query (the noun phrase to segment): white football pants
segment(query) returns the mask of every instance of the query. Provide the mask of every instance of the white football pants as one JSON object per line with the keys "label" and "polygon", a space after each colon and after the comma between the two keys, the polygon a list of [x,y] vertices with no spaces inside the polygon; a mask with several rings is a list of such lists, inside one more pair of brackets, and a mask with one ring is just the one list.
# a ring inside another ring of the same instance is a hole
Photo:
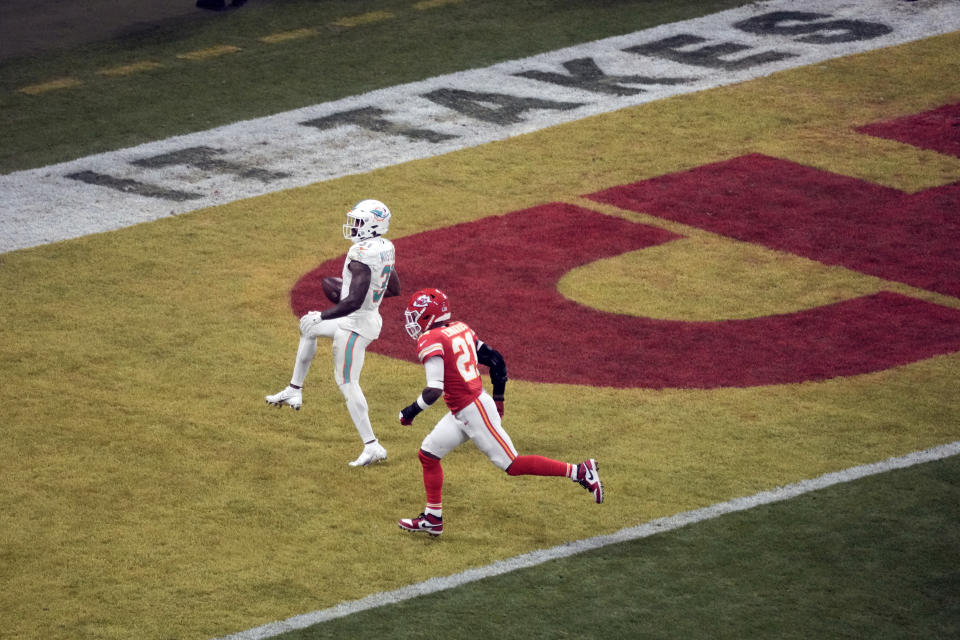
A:
{"label": "white football pants", "polygon": [[509,436],[502,426],[500,417],[493,399],[484,390],[474,402],[455,414],[448,412],[424,439],[420,448],[440,460],[459,445],[470,439],[498,468],[505,471],[517,456],[517,452]]}
{"label": "white football pants", "polygon": [[332,352],[334,364],[334,378],[345,399],[348,411],[364,443],[376,440],[369,417],[367,401],[359,385],[359,378],[364,364],[366,348],[372,341],[353,332],[341,329],[339,325],[339,319],[329,319],[313,324],[307,332],[301,333],[291,384],[303,387],[306,376],[317,351],[317,337],[332,338]]}

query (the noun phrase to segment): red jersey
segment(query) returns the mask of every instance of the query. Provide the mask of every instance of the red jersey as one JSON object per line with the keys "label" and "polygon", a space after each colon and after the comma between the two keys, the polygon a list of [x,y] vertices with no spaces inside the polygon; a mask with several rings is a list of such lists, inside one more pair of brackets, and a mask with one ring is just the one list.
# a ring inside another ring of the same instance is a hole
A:
{"label": "red jersey", "polygon": [[472,331],[464,322],[456,321],[445,327],[433,328],[419,337],[417,344],[418,357],[421,363],[434,356],[442,356],[444,367],[444,401],[452,413],[456,413],[472,403],[483,391],[476,347],[476,339]]}

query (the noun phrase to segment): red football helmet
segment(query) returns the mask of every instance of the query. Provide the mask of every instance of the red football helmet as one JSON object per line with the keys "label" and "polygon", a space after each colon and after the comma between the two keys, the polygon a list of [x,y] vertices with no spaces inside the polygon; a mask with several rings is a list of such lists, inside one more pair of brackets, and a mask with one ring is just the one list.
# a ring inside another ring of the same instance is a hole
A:
{"label": "red football helmet", "polygon": [[405,310],[406,330],[410,337],[415,340],[423,333],[429,330],[434,324],[448,320],[451,318],[449,302],[447,295],[438,289],[429,288],[418,291],[412,295]]}

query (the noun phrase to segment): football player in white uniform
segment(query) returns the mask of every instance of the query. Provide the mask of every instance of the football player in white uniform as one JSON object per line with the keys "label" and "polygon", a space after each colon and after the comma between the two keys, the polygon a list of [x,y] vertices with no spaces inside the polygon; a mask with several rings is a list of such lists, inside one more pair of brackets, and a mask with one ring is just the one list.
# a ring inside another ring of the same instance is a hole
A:
{"label": "football player in white uniform", "polygon": [[359,385],[367,345],[379,337],[382,324],[379,307],[383,298],[400,294],[400,282],[395,267],[395,250],[393,244],[382,236],[387,232],[391,216],[390,210],[380,201],[368,199],[359,202],[346,214],[348,222],[343,227],[344,237],[354,242],[344,262],[340,293],[335,305],[322,311],[310,311],[300,318],[300,338],[290,385],[278,393],[266,396],[266,403],[280,407],[287,405],[298,411],[302,405],[302,388],[311,363],[317,352],[317,337],[331,338],[335,380],[345,399],[348,411],[364,444],[360,457],[348,464],[361,467],[387,458],[387,453],[376,437],[369,418],[367,401]]}

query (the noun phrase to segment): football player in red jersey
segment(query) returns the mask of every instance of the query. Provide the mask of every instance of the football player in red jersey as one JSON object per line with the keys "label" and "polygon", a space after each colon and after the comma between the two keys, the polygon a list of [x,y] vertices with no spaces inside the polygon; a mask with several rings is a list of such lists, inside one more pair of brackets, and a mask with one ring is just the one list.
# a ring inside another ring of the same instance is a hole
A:
{"label": "football player in red jersey", "polygon": [[[426,499],[425,511],[415,518],[399,519],[398,526],[404,530],[438,536],[443,532],[442,507],[443,472],[440,459],[469,439],[498,467],[511,475],[562,476],[580,484],[591,493],[598,504],[604,500],[596,460],[589,459],[579,464],[573,464],[535,455],[519,455],[500,420],[504,413],[503,396],[507,378],[506,365],[500,353],[478,339],[468,325],[460,321],[452,321],[448,296],[436,289],[424,289],[413,294],[405,310],[405,327],[411,338],[416,339],[418,358],[425,368],[427,383],[417,400],[400,411],[399,419],[402,425],[411,425],[415,417],[442,396],[449,410],[423,440],[418,454],[422,465]],[[483,389],[479,364],[488,365],[493,386],[493,397]]]}

